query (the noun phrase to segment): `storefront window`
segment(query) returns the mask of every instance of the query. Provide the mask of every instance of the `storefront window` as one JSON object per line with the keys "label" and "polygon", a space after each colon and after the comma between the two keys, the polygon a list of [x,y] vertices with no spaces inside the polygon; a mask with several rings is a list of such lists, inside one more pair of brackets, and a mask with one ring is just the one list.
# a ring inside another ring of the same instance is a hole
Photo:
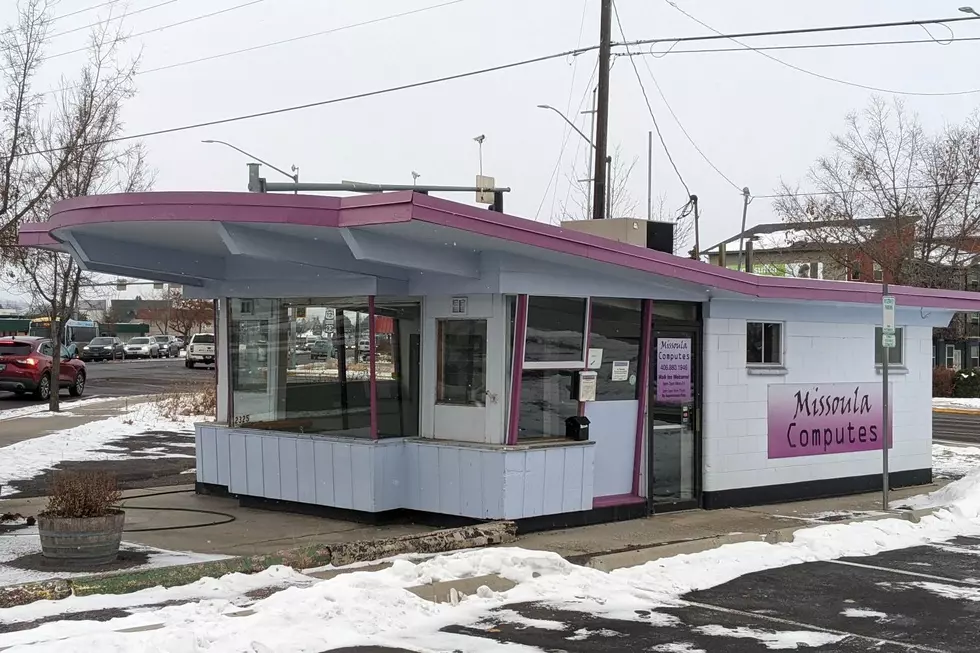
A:
{"label": "storefront window", "polygon": [[591,306],[591,329],[589,343],[590,350],[598,349],[602,350],[601,365],[598,370],[596,401],[633,400],[637,398],[637,377],[642,325],[642,305],[641,300],[604,298],[593,298]]}
{"label": "storefront window", "polygon": [[565,419],[578,413],[578,402],[573,397],[575,371],[565,370],[524,370],[522,377],[518,439],[522,440],[548,438],[564,438],[566,433]]}
{"label": "storefront window", "polygon": [[[268,299],[230,300],[230,357],[233,425],[294,432],[371,438],[371,405],[370,382],[371,329],[367,298],[338,298],[334,299]],[[417,435],[419,310],[417,301],[400,306],[378,300],[375,307],[375,371],[379,436]],[[402,326],[406,342],[400,341]]]}
{"label": "storefront window", "polygon": [[585,364],[584,333],[588,300],[581,298],[530,296],[528,300],[525,354],[525,367],[529,368],[547,365],[554,368],[556,364],[575,363]]}
{"label": "storefront window", "polygon": [[438,320],[438,355],[437,403],[461,406],[483,406],[485,402],[486,374],[487,320],[454,320]]}

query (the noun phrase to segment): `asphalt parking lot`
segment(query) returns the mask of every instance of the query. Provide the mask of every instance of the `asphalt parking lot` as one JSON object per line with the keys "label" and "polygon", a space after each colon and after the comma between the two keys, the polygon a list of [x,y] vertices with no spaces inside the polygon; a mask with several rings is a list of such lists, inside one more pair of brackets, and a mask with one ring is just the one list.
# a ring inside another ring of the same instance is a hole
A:
{"label": "asphalt parking lot", "polygon": [[[213,369],[199,367],[187,369],[182,358],[169,359],[129,360],[86,363],[87,383],[83,398],[144,395],[162,393],[181,384],[214,375]],[[29,397],[18,397],[12,393],[0,392],[0,414],[4,410],[33,405],[39,403]],[[67,390],[62,390],[60,399],[64,402],[70,401]]]}
{"label": "asphalt parking lot", "polygon": [[887,552],[875,556],[803,564],[750,574],[714,588],[686,595],[679,606],[640,612],[638,621],[615,620],[541,603],[509,605],[474,627],[449,626],[447,632],[571,653],[609,653],[628,650],[699,653],[758,653],[783,649],[843,653],[872,650],[881,653],[924,652],[974,652],[980,649],[980,538],[960,537],[947,543]]}

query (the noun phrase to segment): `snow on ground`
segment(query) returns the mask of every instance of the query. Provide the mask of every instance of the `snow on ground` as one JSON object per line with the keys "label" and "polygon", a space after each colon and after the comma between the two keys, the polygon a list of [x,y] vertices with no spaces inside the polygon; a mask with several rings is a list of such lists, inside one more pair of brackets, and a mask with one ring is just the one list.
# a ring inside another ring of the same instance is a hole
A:
{"label": "snow on ground", "polygon": [[960,478],[968,474],[972,471],[980,468],[980,448],[965,446],[952,446],[933,443],[933,473],[936,478]]}
{"label": "snow on ground", "polygon": [[[40,544],[37,526],[32,526],[8,530],[0,530],[0,586],[47,580],[54,578],[64,578],[87,575],[83,573],[52,572],[24,569],[4,564],[25,556],[40,553]],[[122,550],[145,552],[149,557],[147,563],[129,568],[128,571],[168,566],[205,562],[227,558],[229,556],[168,551],[145,546],[123,543]],[[4,622],[5,616],[0,616],[0,623]]]}
{"label": "snow on ground", "polygon": [[841,612],[841,614],[850,618],[870,618],[878,620],[884,620],[888,618],[888,614],[881,612],[867,609],[855,608],[848,608]]}
{"label": "snow on ground", "polygon": [[933,408],[954,408],[980,411],[980,398],[933,398]]}
{"label": "snow on ground", "polygon": [[[113,417],[16,443],[0,449],[0,496],[9,496],[17,493],[9,484],[11,480],[28,480],[64,461],[123,460],[130,458],[130,452],[122,447],[114,447],[110,443],[121,438],[153,430],[193,433],[192,424],[201,417],[181,417],[175,420],[162,416],[158,404],[150,402],[131,406],[128,411]],[[162,451],[148,451],[148,455],[140,456],[145,459],[173,457],[194,457],[193,449],[189,449],[187,454],[169,454]]]}
{"label": "snow on ground", "polygon": [[[0,412],[0,421],[28,417],[47,417],[53,415],[59,415],[63,416],[70,413],[68,411],[92,405],[120,400],[120,397],[94,397],[94,398],[74,400],[72,401],[62,401],[61,405],[65,410],[58,413],[52,413],[48,411],[48,403],[46,402],[36,405],[10,409]],[[139,400],[139,398],[131,397],[130,400],[134,399]]]}
{"label": "snow on ground", "polygon": [[835,643],[843,640],[845,636],[821,632],[807,631],[765,631],[744,627],[731,628],[719,625],[706,625],[695,629],[700,632],[707,635],[757,640],[771,650],[797,649],[800,645],[807,647],[819,647]]}

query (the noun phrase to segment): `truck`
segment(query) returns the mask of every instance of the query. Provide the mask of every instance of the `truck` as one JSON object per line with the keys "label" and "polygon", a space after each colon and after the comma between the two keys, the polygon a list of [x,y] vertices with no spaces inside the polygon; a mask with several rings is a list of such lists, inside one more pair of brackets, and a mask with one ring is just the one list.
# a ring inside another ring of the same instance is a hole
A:
{"label": "truck", "polygon": [[185,367],[190,368],[194,368],[196,364],[200,363],[206,365],[216,366],[215,337],[213,333],[199,333],[192,336],[187,346],[185,362]]}

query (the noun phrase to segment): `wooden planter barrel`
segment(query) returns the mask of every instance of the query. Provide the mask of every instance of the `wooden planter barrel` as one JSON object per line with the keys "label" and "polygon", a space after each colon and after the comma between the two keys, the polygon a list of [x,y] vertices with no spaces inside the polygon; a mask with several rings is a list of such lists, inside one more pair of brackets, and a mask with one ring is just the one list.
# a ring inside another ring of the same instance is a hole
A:
{"label": "wooden planter barrel", "polygon": [[80,518],[67,518],[39,515],[37,520],[43,557],[45,561],[53,566],[74,567],[94,567],[111,563],[117,559],[126,515],[122,510],[102,517]]}

